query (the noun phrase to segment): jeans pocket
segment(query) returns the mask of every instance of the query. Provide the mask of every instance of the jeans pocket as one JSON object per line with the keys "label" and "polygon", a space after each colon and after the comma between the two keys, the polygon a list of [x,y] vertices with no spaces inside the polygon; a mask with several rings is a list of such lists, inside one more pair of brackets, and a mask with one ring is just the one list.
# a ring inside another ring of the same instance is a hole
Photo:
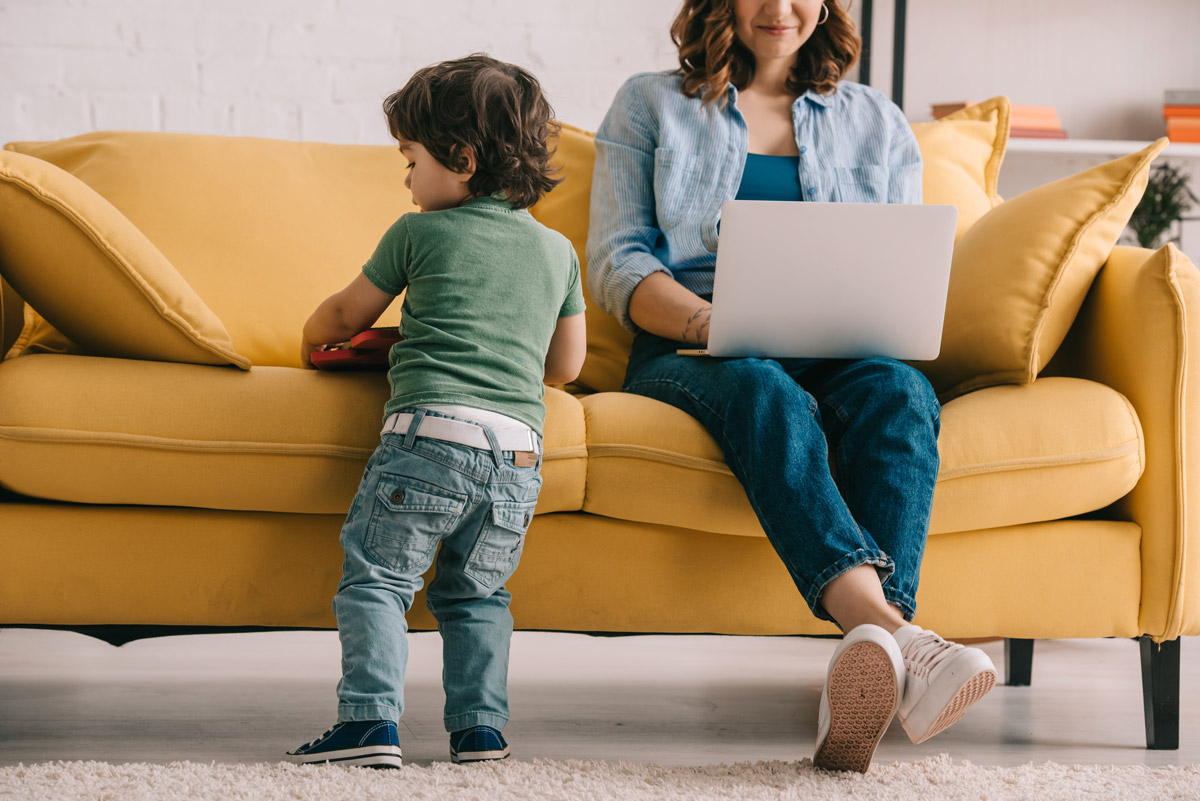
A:
{"label": "jeans pocket", "polygon": [[364,545],[367,554],[380,564],[396,572],[424,571],[432,560],[434,550],[441,538],[461,520],[466,504],[467,496],[412,477],[383,472],[378,483]]}
{"label": "jeans pocket", "polygon": [[495,501],[492,506],[478,539],[467,561],[464,572],[489,591],[494,591],[503,585],[516,569],[523,546],[527,529],[532,519],[537,501]]}

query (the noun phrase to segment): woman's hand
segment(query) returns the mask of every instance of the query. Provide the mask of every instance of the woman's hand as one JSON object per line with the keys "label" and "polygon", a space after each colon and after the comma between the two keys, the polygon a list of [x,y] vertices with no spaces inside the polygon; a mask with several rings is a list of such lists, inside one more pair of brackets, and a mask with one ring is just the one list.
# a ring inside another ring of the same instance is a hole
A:
{"label": "woman's hand", "polygon": [[643,279],[634,290],[629,303],[629,314],[634,323],[648,332],[676,341],[703,346],[707,345],[712,305],[681,285],[668,272],[655,272]]}

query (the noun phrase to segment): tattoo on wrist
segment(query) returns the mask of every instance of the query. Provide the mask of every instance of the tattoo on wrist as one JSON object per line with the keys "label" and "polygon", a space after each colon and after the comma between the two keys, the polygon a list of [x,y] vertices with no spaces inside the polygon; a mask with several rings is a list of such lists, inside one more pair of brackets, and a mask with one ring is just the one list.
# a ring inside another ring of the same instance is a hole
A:
{"label": "tattoo on wrist", "polygon": [[706,337],[711,315],[711,307],[701,307],[686,321],[681,341],[697,344],[703,343]]}

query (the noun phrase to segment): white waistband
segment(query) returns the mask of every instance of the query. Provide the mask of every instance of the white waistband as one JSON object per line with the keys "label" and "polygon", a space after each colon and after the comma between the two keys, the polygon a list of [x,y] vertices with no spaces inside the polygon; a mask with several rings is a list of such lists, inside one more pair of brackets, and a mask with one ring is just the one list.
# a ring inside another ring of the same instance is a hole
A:
{"label": "white waistband", "polygon": [[473,422],[489,427],[494,431],[507,430],[532,431],[531,427],[518,419],[496,412],[463,405],[422,404],[423,408],[438,412],[449,416]]}
{"label": "white waistband", "polygon": [[[417,436],[452,442],[483,450],[491,450],[492,446],[481,424],[428,415],[421,420]],[[493,432],[501,451],[539,452],[537,437],[533,431],[498,430]],[[387,418],[381,433],[407,434],[414,416],[412,413],[396,412]]]}

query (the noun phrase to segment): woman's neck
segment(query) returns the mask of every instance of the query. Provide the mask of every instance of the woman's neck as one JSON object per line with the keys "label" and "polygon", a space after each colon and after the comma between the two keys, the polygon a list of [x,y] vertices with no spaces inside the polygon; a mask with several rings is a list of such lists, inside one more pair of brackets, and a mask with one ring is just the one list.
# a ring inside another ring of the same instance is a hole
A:
{"label": "woman's neck", "polygon": [[790,95],[794,98],[796,94],[787,85],[794,61],[787,59],[767,59],[756,62],[754,77],[744,91],[748,91],[766,97],[775,97]]}

